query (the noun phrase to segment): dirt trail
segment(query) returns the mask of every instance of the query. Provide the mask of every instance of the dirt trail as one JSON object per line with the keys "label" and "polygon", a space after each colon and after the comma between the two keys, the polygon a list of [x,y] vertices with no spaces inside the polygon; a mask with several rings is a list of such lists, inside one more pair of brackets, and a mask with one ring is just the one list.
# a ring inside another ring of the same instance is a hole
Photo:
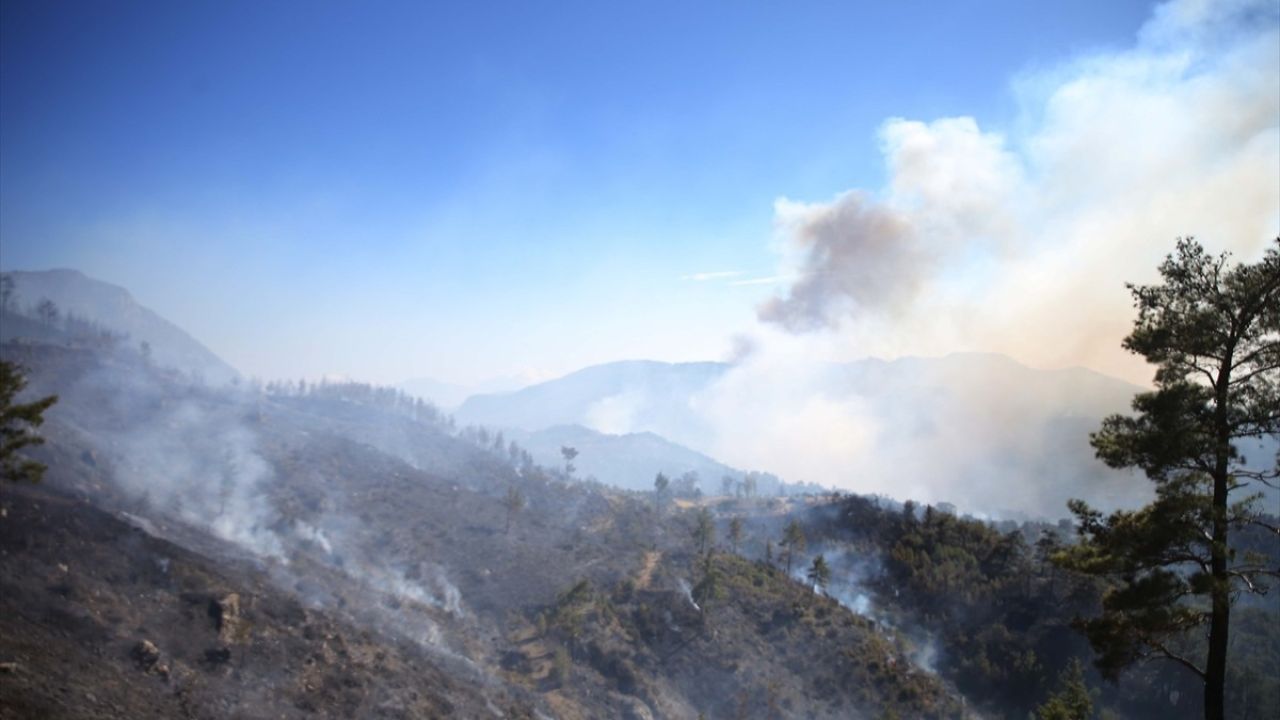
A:
{"label": "dirt trail", "polygon": [[647,589],[651,582],[654,571],[662,556],[661,551],[647,551],[644,556],[642,567],[636,582],[637,589]]}

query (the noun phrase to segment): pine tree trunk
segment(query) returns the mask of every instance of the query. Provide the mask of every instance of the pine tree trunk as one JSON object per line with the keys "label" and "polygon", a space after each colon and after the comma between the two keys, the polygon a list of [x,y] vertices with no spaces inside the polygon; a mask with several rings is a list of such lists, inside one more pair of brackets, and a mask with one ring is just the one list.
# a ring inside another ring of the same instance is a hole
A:
{"label": "pine tree trunk", "polygon": [[1213,544],[1211,564],[1212,576],[1212,612],[1210,624],[1208,660],[1206,667],[1204,701],[1204,717],[1208,720],[1223,720],[1227,653],[1230,608],[1229,579],[1227,572],[1227,533],[1226,510],[1227,486],[1224,472],[1223,478],[1215,478],[1213,517]]}
{"label": "pine tree trunk", "polygon": [[1227,566],[1228,546],[1228,523],[1227,518],[1230,451],[1230,427],[1227,415],[1233,347],[1229,347],[1218,375],[1215,390],[1216,397],[1214,425],[1217,432],[1217,445],[1213,474],[1211,570],[1212,580],[1211,598],[1212,602],[1208,656],[1205,669],[1204,716],[1207,720],[1225,720],[1225,685],[1230,609],[1230,580]]}

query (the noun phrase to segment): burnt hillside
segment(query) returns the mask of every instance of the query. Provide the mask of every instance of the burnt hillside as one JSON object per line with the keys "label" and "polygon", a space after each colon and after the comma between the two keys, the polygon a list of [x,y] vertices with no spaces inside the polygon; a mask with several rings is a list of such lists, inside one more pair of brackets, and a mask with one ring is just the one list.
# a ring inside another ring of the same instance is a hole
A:
{"label": "burnt hillside", "polygon": [[[49,442],[34,453],[51,468],[39,489],[6,489],[6,599],[14,604],[0,654],[18,667],[0,681],[12,717],[39,716],[48,708],[86,716],[146,705],[159,717],[185,713],[258,717],[302,714],[509,717],[536,711],[552,717],[877,717],[886,712],[922,717],[960,717],[964,705],[946,684],[910,663],[909,642],[766,565],[717,551],[707,560],[693,550],[693,509],[592,484],[534,465],[479,431],[456,431],[438,414],[403,411],[353,394],[269,392],[249,385],[213,388],[150,364],[133,352],[64,342],[6,344],[3,356],[30,368],[31,392],[61,395],[43,430]],[[88,674],[62,695],[59,668],[93,658],[107,692],[74,690],[100,683]],[[243,617],[232,643],[209,610],[233,594]],[[720,587],[703,606],[696,606],[689,591],[713,571]],[[513,491],[523,501],[511,511],[505,501]]]}

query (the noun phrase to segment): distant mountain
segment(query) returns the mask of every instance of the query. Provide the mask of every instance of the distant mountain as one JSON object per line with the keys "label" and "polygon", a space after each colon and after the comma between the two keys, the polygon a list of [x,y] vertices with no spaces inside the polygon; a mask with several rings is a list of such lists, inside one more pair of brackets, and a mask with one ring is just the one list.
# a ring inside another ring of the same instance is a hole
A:
{"label": "distant mountain", "polygon": [[420,377],[400,381],[396,386],[413,396],[430,401],[443,409],[450,410],[458,407],[469,397],[474,395],[511,392],[525,387],[528,383],[516,377],[495,378],[481,383],[467,385],[445,382],[426,377]]}
{"label": "distant mountain", "polygon": [[1067,499],[1080,496],[1106,508],[1144,502],[1150,485],[1135,475],[1109,470],[1095,459],[1087,437],[1105,415],[1126,410],[1138,386],[1082,368],[1040,371],[995,354],[955,354],[940,358],[867,359],[843,364],[812,364],[801,373],[792,368],[775,371],[744,365],[631,361],[596,366],[512,393],[471,397],[455,412],[459,422],[536,431],[572,424],[615,435],[650,433],[731,465],[777,473],[786,481],[805,481],[929,502],[951,501],[974,513],[1063,516]]}
{"label": "distant mountain", "polygon": [[651,432],[616,435],[605,434],[577,425],[561,425],[531,433],[513,433],[512,438],[531,453],[539,464],[552,467],[563,466],[561,448],[569,445],[580,452],[574,462],[580,477],[593,476],[605,483],[622,488],[641,491],[652,490],[656,474],[660,472],[674,479],[688,472],[696,472],[700,479],[699,487],[706,493],[718,492],[721,478],[727,475],[738,479],[743,473],[703,454],[671,442]]}
{"label": "distant mountain", "polygon": [[670,438],[685,438],[681,443],[695,447],[686,439],[709,440],[710,428],[687,407],[690,397],[704,390],[721,377],[731,366],[723,363],[707,362],[674,364],[652,361],[621,361],[586,368],[561,378],[537,384],[509,393],[478,395],[468,398],[454,414],[461,423],[510,427],[533,431],[561,425],[582,425],[604,433],[621,434],[649,430]]}
{"label": "distant mountain", "polygon": [[239,376],[237,371],[179,327],[139,303],[124,288],[91,278],[75,270],[56,269],[36,272],[19,271],[5,272],[14,281],[15,303],[19,308],[31,308],[46,298],[55,303],[61,312],[94,322],[118,333],[126,334],[132,344],[149,343],[154,360],[159,364],[198,374],[208,382],[223,383]]}

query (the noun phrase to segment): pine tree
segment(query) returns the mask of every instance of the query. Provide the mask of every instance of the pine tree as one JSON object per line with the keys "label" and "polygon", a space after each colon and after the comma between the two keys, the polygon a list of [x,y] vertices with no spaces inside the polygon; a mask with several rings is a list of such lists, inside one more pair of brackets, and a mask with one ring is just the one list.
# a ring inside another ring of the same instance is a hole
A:
{"label": "pine tree", "polygon": [[723,576],[715,564],[711,555],[706,555],[703,560],[702,577],[692,590],[691,597],[703,612],[703,617],[707,617],[709,606],[714,602],[724,597],[725,592]]}
{"label": "pine tree", "polygon": [[810,567],[807,572],[807,578],[817,591],[825,591],[830,581],[831,571],[822,554],[818,554],[814,559]]}
{"label": "pine tree", "polygon": [[47,298],[43,298],[36,307],[36,315],[43,324],[52,327],[61,315],[56,303]]}
{"label": "pine tree", "polygon": [[[1099,657],[1098,666],[1109,679],[1134,662],[1156,657],[1175,661],[1204,682],[1204,716],[1210,720],[1223,719],[1230,607],[1236,592],[1265,592],[1263,578],[1280,576],[1280,571],[1234,555],[1228,533],[1247,524],[1264,524],[1254,507],[1257,494],[1232,502],[1229,495],[1257,482],[1273,487],[1280,474],[1280,457],[1270,470],[1246,464],[1237,444],[1280,434],[1280,238],[1257,264],[1228,267],[1228,255],[1210,256],[1196,241],[1185,238],[1159,268],[1162,284],[1130,287],[1139,315],[1123,346],[1157,366],[1154,391],[1141,393],[1133,401],[1134,416],[1112,415],[1090,439],[1100,458],[1113,468],[1141,468],[1155,484],[1156,501],[1136,511],[1119,511],[1105,517],[1078,499],[1069,504],[1077,519],[1081,542],[1057,556],[1064,566],[1111,580],[1100,615],[1082,624]],[[1177,648],[1176,642],[1208,622],[1208,650],[1202,663]]]}
{"label": "pine tree", "polygon": [[665,474],[658,472],[654,481],[654,497],[655,511],[660,512],[664,503],[666,494],[670,485],[670,481]]}
{"label": "pine tree", "polygon": [[714,522],[708,509],[703,506],[698,513],[693,533],[694,540],[698,546],[699,553],[707,553],[709,547],[714,543],[715,529]]}
{"label": "pine tree", "polygon": [[1058,690],[1047,699],[1035,712],[1035,720],[1090,720],[1093,716],[1093,700],[1088,687],[1084,680],[1083,667],[1078,659],[1073,659],[1060,676]]}
{"label": "pine tree", "polygon": [[506,509],[506,525],[504,534],[509,534],[514,516],[520,512],[525,505],[525,498],[518,488],[513,485],[509,489],[503,501],[504,506]]}
{"label": "pine tree", "polygon": [[43,413],[57,401],[57,396],[50,396],[27,403],[15,403],[15,398],[27,386],[27,381],[17,365],[6,361],[0,361],[0,477],[5,481],[18,482],[23,481],[38,482],[47,468],[43,464],[20,456],[17,451],[25,447],[43,444],[44,439],[33,432],[44,422]]}
{"label": "pine tree", "polygon": [[786,527],[784,531],[784,537],[780,544],[786,548],[786,565],[788,577],[791,573],[792,563],[794,555],[797,553],[803,552],[807,544],[803,530],[798,521],[793,519]]}
{"label": "pine tree", "polygon": [[576,468],[574,462],[579,453],[575,448],[568,446],[561,446],[561,453],[565,462],[565,474],[567,478],[572,478],[574,472]]}
{"label": "pine tree", "polygon": [[735,517],[730,520],[728,531],[728,537],[733,551],[736,555],[743,536],[743,520],[739,517]]}

